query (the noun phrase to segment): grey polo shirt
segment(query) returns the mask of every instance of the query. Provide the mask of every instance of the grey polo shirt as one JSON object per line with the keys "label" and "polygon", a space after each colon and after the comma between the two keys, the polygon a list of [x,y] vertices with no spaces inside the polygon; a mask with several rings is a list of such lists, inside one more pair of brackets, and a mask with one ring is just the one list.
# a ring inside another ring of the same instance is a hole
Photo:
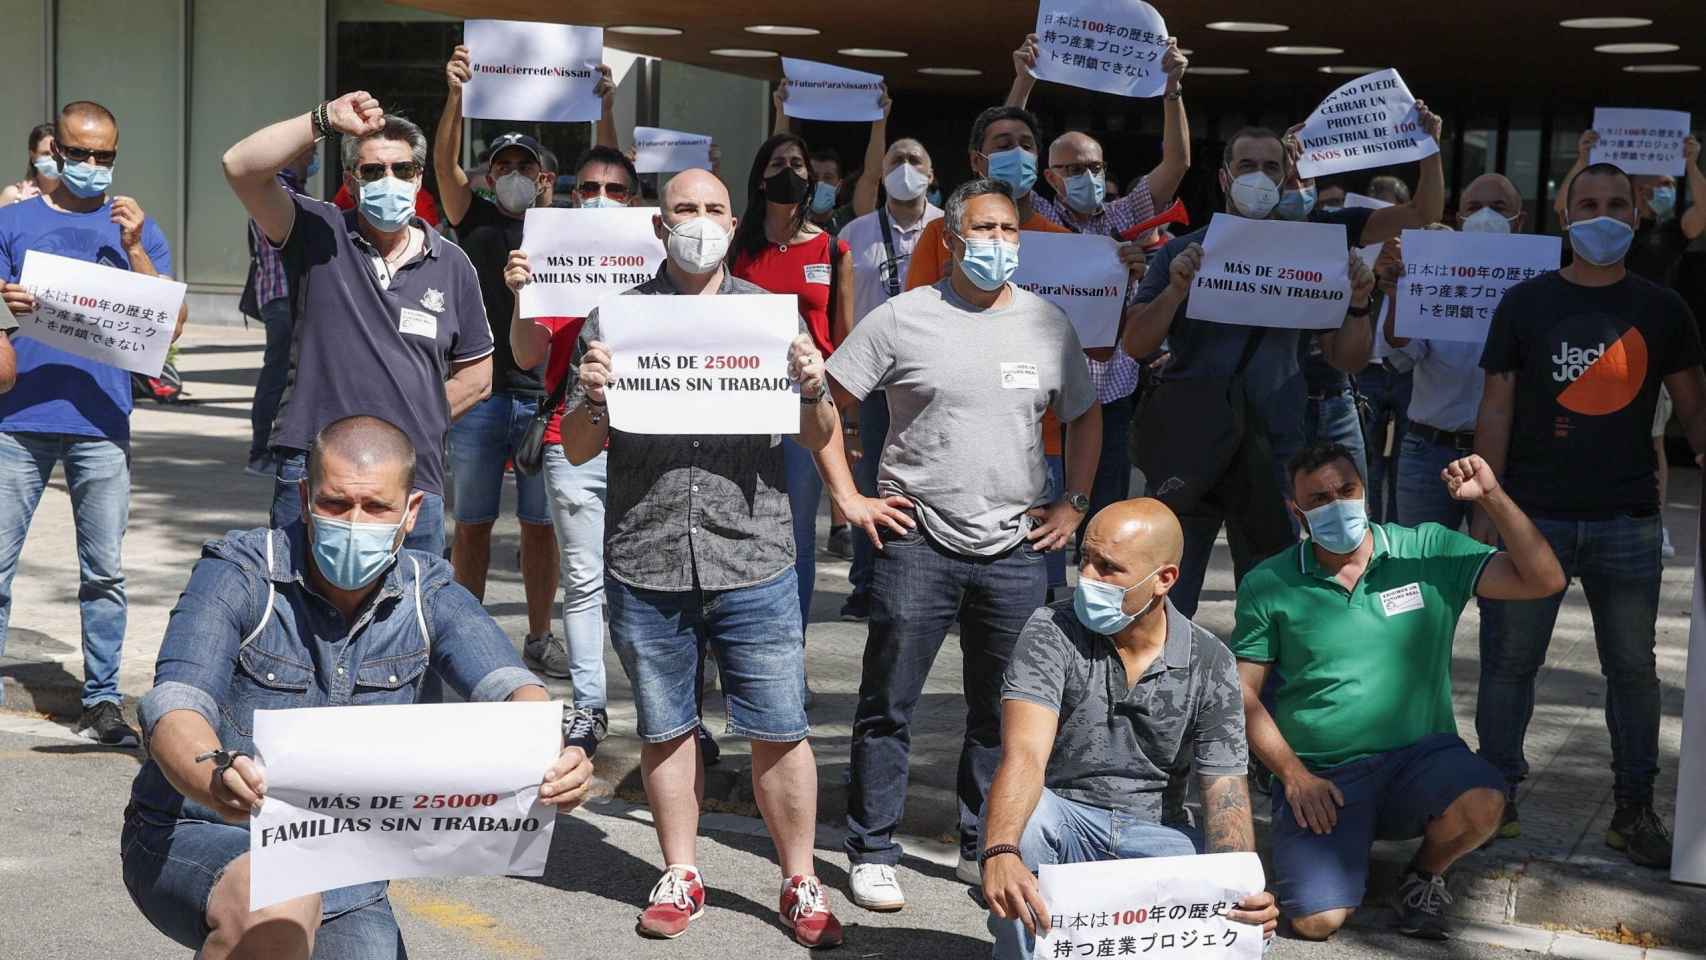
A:
{"label": "grey polo shirt", "polygon": [[1005,675],[1002,699],[1031,702],[1056,712],[1060,722],[1046,772],[1046,787],[1069,800],[1130,814],[1147,822],[1184,823],[1184,775],[1193,770],[1200,776],[1243,776],[1247,771],[1248,751],[1241,689],[1232,652],[1214,635],[1186,618],[1166,600],[1167,638],[1162,652],[1133,683],[1110,639],[1080,624],[1069,600],[1039,608],[1023,628]]}
{"label": "grey polo shirt", "polygon": [[[629,586],[653,591],[728,590],[767,582],[793,566],[795,554],[780,435],[645,435],[609,430],[604,562],[606,573]],[[602,340],[600,311],[592,309],[581,330],[569,376],[572,386],[564,419],[586,399],[579,381],[579,361],[594,340]],[[664,265],[655,278],[629,291],[624,295],[677,295]],[[768,294],[764,289],[725,272],[717,295]]]}
{"label": "grey polo shirt", "polygon": [[282,248],[291,290],[293,334],[289,380],[271,438],[272,447],[306,451],[318,429],[347,415],[366,414],[383,418],[407,432],[417,451],[416,489],[441,496],[443,491],[443,448],[451,417],[444,386],[453,364],[476,360],[493,353],[493,342],[475,270],[464,252],[418,218],[411,221],[427,237],[423,252],[396,269],[388,286],[381,284],[373,266],[377,251],[357,232],[357,212],[295,194],[296,217],[291,234]]}

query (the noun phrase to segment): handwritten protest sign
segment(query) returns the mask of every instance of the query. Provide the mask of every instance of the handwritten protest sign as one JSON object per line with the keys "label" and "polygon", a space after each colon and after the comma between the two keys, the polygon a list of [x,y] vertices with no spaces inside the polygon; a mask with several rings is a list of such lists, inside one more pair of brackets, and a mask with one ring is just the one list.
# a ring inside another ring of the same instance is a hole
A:
{"label": "handwritten protest sign", "polygon": [[1015,284],[1057,305],[1067,313],[1084,348],[1113,346],[1115,340],[1130,274],[1118,255],[1118,244],[1111,238],[1100,235],[1021,231],[1021,261],[1012,279]]}
{"label": "handwritten protest sign", "polygon": [[1401,236],[1405,272],[1398,286],[1394,332],[1400,337],[1484,343],[1492,316],[1507,290],[1518,282],[1560,267],[1562,242],[1558,236],[1477,233],[1436,230],[1405,230]]}
{"label": "handwritten protest sign", "polygon": [[19,281],[37,300],[36,312],[18,317],[18,334],[81,357],[152,377],[160,376],[187,288],[184,283],[33,250],[26,251]]}
{"label": "handwritten protest sign", "polygon": [[1297,135],[1304,150],[1298,162],[1298,175],[1306,179],[1361,169],[1411,162],[1439,153],[1438,144],[1422,130],[1415,100],[1395,69],[1387,69],[1362,76],[1339,87],[1316,108]]}
{"label": "handwritten protest sign", "polygon": [[1164,94],[1166,79],[1160,64],[1167,48],[1168,32],[1161,14],[1143,0],[1043,0],[1039,8],[1035,31],[1040,41],[1035,75],[1043,80],[1130,97],[1155,97]]}
{"label": "handwritten protest sign", "polygon": [[882,119],[881,100],[883,79],[880,75],[808,60],[784,57],[782,61],[787,89],[782,111],[786,116],[806,120],[867,122]]}
{"label": "handwritten protest sign", "polygon": [[1342,325],[1349,302],[1349,276],[1345,229],[1342,225],[1271,220],[1253,220],[1218,212],[1211,221],[1203,245],[1203,262],[1193,282],[1187,303],[1187,317],[1195,320],[1282,328],[1335,329]]}
{"label": "handwritten protest sign", "polygon": [[800,333],[799,301],[792,295],[726,295],[705,297],[616,296],[600,303],[599,334],[610,350],[613,376],[606,389],[611,428],[641,434],[798,434],[801,417],[799,388],[788,376],[789,343]]}
{"label": "handwritten protest sign", "polygon": [[1051,931],[1038,939],[1036,957],[1084,957],[1134,955],[1157,958],[1231,960],[1255,960],[1263,955],[1263,936],[1260,927],[1228,921],[1224,915],[1242,899],[1265,888],[1262,865],[1256,853],[1225,853],[1040,866],[1039,877],[1040,895],[1050,911]]}
{"label": "handwritten protest sign", "polygon": [[520,309],[523,319],[548,316],[583,317],[603,299],[653,279],[666,256],[662,243],[657,239],[652,222],[656,210],[648,208],[530,208],[524,216],[522,250],[528,254],[533,280],[520,291]]}
{"label": "handwritten protest sign", "polygon": [[651,127],[639,126],[634,128],[635,164],[638,173],[678,172],[689,169],[710,169],[710,149],[712,140],[710,136]]}
{"label": "handwritten protest sign", "polygon": [[598,67],[603,57],[602,28],[522,21],[467,20],[464,27],[465,44],[469,47],[472,77],[464,86],[463,112],[466,117],[520,121],[573,122],[599,120],[603,101],[594,91],[599,80]]}
{"label": "handwritten protest sign", "polygon": [[302,895],[372,881],[425,876],[542,875],[555,822],[555,810],[536,799],[543,776],[561,751],[561,702],[530,702],[328,707],[254,711],[254,742],[269,786],[262,808],[250,824],[251,910]]}
{"label": "handwritten protest sign", "polygon": [[1640,109],[1595,108],[1592,129],[1600,136],[1590,155],[1590,163],[1609,162],[1631,175],[1663,175],[1682,176],[1686,171],[1686,161],[1683,153],[1684,141],[1691,129],[1691,116],[1688,112]]}

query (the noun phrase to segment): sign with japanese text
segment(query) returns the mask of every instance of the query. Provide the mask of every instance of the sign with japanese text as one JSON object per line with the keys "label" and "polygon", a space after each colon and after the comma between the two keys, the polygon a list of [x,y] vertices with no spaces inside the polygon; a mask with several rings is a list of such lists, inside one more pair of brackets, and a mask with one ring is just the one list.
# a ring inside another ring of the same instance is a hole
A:
{"label": "sign with japanese text", "polygon": [[1345,228],[1341,225],[1277,220],[1253,220],[1226,213],[1214,214],[1203,242],[1203,262],[1195,277],[1187,302],[1187,318],[1212,322],[1296,329],[1338,329],[1351,302]]}
{"label": "sign with japanese text", "polygon": [[1691,115],[1687,112],[1641,109],[1595,108],[1592,129],[1600,136],[1589,157],[1591,163],[1610,162],[1631,175],[1663,175],[1682,176],[1687,170],[1683,151],[1684,141],[1691,133]]}
{"label": "sign with japanese text", "polygon": [[881,104],[883,78],[877,74],[797,58],[783,57],[786,92],[782,112],[789,117],[806,120],[867,122],[883,119]]}
{"label": "sign with japanese text", "polygon": [[1040,866],[1040,895],[1050,911],[1050,932],[1037,938],[1037,959],[1136,956],[1178,960],[1255,960],[1263,955],[1263,935],[1260,927],[1230,921],[1224,915],[1242,899],[1263,890],[1266,878],[1256,853],[1227,853],[1190,856],[1132,859]]}
{"label": "sign with japanese text", "polygon": [[1019,265],[1011,281],[1061,308],[1069,316],[1083,348],[1114,346],[1129,279],[1129,271],[1118,255],[1118,243],[1109,236],[1022,230]]}
{"label": "sign with japanese text", "polygon": [[606,393],[611,428],[637,434],[793,435],[799,433],[802,409],[798,385],[788,377],[789,344],[801,333],[799,306],[795,295],[617,296],[601,302],[598,312],[598,334],[610,351],[612,370]]}
{"label": "sign with japanese text", "polygon": [[1035,30],[1040,42],[1034,73],[1039,79],[1129,97],[1155,97],[1164,94],[1166,78],[1160,66],[1168,44],[1168,31],[1160,12],[1142,0],[1041,0]]}
{"label": "sign with japanese text", "polygon": [[566,122],[597,121],[602,113],[602,99],[595,93],[603,54],[603,28],[523,21],[467,20],[464,26],[464,41],[469,49],[472,77],[464,86],[463,112],[466,117],[517,121]]}
{"label": "sign with japanese text", "polygon": [[1521,281],[1560,268],[1561,240],[1556,236],[1462,232],[1439,230],[1404,230],[1401,238],[1405,271],[1397,286],[1395,330],[1397,337],[1484,343],[1493,314],[1507,289]]}
{"label": "sign with japanese text", "polygon": [[185,283],[33,250],[26,251],[18,282],[36,298],[36,312],[18,317],[17,336],[27,336],[49,346],[89,359],[150,377],[159,377],[167,355],[187,288]]}
{"label": "sign with japanese text", "polygon": [[1339,87],[1316,108],[1297,135],[1303,149],[1297,165],[1299,177],[1307,179],[1355,170],[1412,162],[1439,153],[1438,143],[1422,130],[1415,99],[1395,69],[1387,69],[1361,76]]}
{"label": "sign with japanese text", "polygon": [[263,806],[250,823],[251,910],[298,896],[373,881],[425,876],[542,875],[556,819],[556,809],[537,800],[538,787],[562,748],[561,702],[503,702],[329,707],[254,711],[254,744],[268,784]]}
{"label": "sign with japanese text", "polygon": [[603,299],[653,279],[667,256],[662,242],[657,239],[653,224],[656,208],[536,208],[529,208],[524,217],[522,250],[528,254],[533,280],[519,292],[519,305],[521,317],[584,317]]}
{"label": "sign with japanese text", "polygon": [[635,164],[638,173],[671,173],[691,169],[711,169],[710,150],[712,139],[709,135],[695,134],[660,128],[638,126],[634,128]]}

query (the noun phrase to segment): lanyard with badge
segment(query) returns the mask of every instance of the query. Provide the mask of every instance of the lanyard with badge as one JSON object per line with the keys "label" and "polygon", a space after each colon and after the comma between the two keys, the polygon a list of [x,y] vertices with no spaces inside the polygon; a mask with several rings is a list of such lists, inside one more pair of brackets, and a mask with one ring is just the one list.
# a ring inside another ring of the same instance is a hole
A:
{"label": "lanyard with badge", "polygon": [[877,212],[882,241],[886,258],[879,267],[879,277],[885,285],[889,298],[897,297],[901,291],[901,282],[900,273],[904,261],[896,256],[894,247],[892,227],[884,207],[879,207]]}

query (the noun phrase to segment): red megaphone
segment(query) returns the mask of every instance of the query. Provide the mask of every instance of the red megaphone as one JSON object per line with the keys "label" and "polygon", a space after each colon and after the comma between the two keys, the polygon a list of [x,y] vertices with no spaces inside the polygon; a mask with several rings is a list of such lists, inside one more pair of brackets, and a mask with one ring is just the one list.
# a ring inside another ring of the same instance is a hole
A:
{"label": "red megaphone", "polygon": [[1130,242],[1162,226],[1171,224],[1190,225],[1189,214],[1181,200],[1176,200],[1167,210],[1151,218],[1136,224],[1119,234],[1122,240]]}

